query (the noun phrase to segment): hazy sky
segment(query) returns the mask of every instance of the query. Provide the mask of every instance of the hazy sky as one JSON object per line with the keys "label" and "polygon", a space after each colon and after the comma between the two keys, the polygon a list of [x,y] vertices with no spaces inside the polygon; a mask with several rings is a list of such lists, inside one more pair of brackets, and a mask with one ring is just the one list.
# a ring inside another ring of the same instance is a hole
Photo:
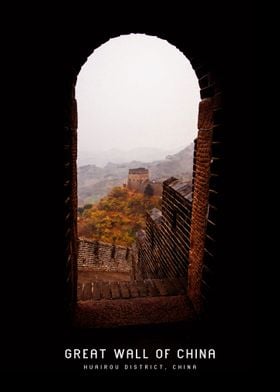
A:
{"label": "hazy sky", "polygon": [[103,150],[114,148],[126,150],[138,147],[155,147],[166,150],[187,146],[197,135],[197,119],[199,96],[198,80],[187,58],[177,49],[166,41],[158,38],[141,34],[131,34],[112,39],[94,51],[82,68],[78,78],[76,92],[78,107],[78,147],[80,151]]}

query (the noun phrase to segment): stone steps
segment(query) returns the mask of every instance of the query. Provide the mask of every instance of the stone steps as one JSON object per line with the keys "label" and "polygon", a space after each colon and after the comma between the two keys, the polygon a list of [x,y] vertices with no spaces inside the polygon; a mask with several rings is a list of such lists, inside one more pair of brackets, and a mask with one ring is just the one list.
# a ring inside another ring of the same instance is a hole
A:
{"label": "stone steps", "polygon": [[100,281],[83,284],[78,284],[77,291],[78,301],[84,301],[93,300],[98,301],[104,299],[109,299],[113,300],[120,299],[130,299],[144,297],[150,297],[171,296],[182,295],[186,293],[186,286],[184,278],[173,278],[171,279],[147,279],[138,281],[120,282],[117,281],[105,282]]}

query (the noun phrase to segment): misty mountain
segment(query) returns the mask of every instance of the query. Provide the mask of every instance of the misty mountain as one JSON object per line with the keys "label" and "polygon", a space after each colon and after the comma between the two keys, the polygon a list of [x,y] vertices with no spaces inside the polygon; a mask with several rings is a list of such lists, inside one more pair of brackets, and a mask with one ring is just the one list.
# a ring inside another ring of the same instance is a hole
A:
{"label": "misty mountain", "polygon": [[93,164],[78,167],[78,202],[79,206],[96,201],[107,194],[114,186],[119,186],[126,182],[128,174],[128,170],[132,168],[145,167],[149,169],[150,173],[150,179],[163,181],[172,176],[187,179],[192,179],[193,154],[194,144],[192,143],[177,153],[168,155],[163,160],[154,160],[149,162],[138,160],[131,160],[130,162],[118,163],[109,162],[103,168]]}
{"label": "misty mountain", "polygon": [[95,165],[103,168],[108,162],[119,164],[125,162],[129,162],[135,160],[143,162],[148,162],[165,159],[165,157],[168,155],[174,154],[181,149],[179,148],[167,150],[163,150],[158,148],[144,147],[141,147],[128,150],[111,149],[106,151],[80,151],[78,158],[78,166]]}

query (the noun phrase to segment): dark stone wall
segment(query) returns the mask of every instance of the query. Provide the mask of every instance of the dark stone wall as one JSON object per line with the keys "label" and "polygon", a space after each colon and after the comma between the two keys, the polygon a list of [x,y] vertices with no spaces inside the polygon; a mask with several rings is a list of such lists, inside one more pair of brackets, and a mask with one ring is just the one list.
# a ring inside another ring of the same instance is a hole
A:
{"label": "dark stone wall", "polygon": [[[138,265],[142,272],[143,277],[148,278],[176,277],[177,276],[185,277],[187,282],[188,257],[190,245],[191,203],[191,199],[182,194],[171,186],[175,184],[180,186],[181,182],[173,178],[163,182],[162,207],[162,212],[156,209],[154,209],[147,214],[146,225],[146,231],[138,237],[138,246],[139,252],[138,261]],[[188,196],[191,196],[191,184],[188,187]]]}
{"label": "dark stone wall", "polygon": [[82,271],[83,270],[105,271],[124,272],[131,272],[132,270],[133,260],[134,256],[131,248],[120,246],[108,243],[104,243],[99,241],[84,240],[80,239],[78,242],[78,269]]}
{"label": "dark stone wall", "polygon": [[193,197],[192,222],[190,232],[190,249],[189,260],[190,264],[188,276],[188,294],[198,312],[202,308],[201,293],[201,271],[203,263],[203,259],[205,243],[207,213],[208,207],[208,200],[210,173],[210,166],[212,155],[211,143],[212,143],[213,98],[204,98],[199,104],[198,134],[195,146],[195,152],[194,156],[195,162],[195,174],[193,182]]}

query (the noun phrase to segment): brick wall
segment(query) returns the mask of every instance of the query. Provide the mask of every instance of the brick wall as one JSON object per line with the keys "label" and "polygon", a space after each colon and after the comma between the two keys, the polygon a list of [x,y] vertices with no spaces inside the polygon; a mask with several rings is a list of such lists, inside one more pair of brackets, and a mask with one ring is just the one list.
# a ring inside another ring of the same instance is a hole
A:
{"label": "brick wall", "polygon": [[133,252],[131,248],[128,248],[98,241],[82,240],[78,240],[78,270],[112,271],[115,272],[131,272],[133,263]]}
{"label": "brick wall", "polygon": [[146,230],[139,233],[138,238],[138,246],[139,252],[138,257],[139,261],[138,265],[141,270],[143,277],[168,277],[183,276],[187,278],[190,227],[191,211],[191,196],[192,186],[190,183],[182,182],[174,178],[170,178],[163,183],[162,210],[154,209],[147,214],[146,225]]}
{"label": "brick wall", "polygon": [[215,275],[214,256],[216,245],[215,241],[219,193],[222,180],[223,156],[222,158],[223,151],[222,142],[223,136],[222,121],[223,117],[222,102],[222,96],[217,85],[212,82],[213,78],[209,73],[204,75],[199,73],[200,78],[201,94],[202,100],[199,105],[198,134],[195,145],[194,163],[193,170],[193,196],[192,219],[190,242],[189,267],[188,294],[198,312],[205,310],[207,303],[209,303],[215,283]]}
{"label": "brick wall", "polygon": [[201,307],[201,279],[204,251],[206,224],[206,219],[208,206],[209,181],[211,157],[212,128],[213,106],[213,98],[205,98],[200,103],[199,110],[198,129],[199,127],[198,135],[195,147],[195,171],[193,197],[192,216],[192,221],[190,237],[189,268],[188,293],[198,311]]}
{"label": "brick wall", "polygon": [[141,168],[137,168],[139,169],[129,169],[128,180],[127,186],[129,190],[140,191],[141,191],[142,185],[143,184],[149,181],[149,172],[147,169]]}
{"label": "brick wall", "polygon": [[222,246],[218,242],[218,227],[223,215],[221,199],[223,198],[224,177],[225,167],[224,156],[225,152],[223,143],[226,136],[226,131],[223,124],[223,119],[224,115],[222,93],[216,85],[214,97],[212,99],[212,135],[210,143],[211,156],[208,173],[209,177],[208,188],[208,202],[206,214],[204,250],[200,278],[200,288],[199,292],[200,298],[201,308],[205,313],[210,309],[220,296],[218,293],[218,284],[219,274],[222,268],[218,261],[219,257],[218,250]]}
{"label": "brick wall", "polygon": [[65,268],[64,272],[65,280],[65,289],[66,311],[70,311],[75,302],[77,293],[77,205],[77,119],[77,103],[75,97],[76,71],[73,69],[68,69],[65,73],[64,97],[63,124],[63,174],[63,195],[64,203],[63,207],[64,215],[64,248]]}

